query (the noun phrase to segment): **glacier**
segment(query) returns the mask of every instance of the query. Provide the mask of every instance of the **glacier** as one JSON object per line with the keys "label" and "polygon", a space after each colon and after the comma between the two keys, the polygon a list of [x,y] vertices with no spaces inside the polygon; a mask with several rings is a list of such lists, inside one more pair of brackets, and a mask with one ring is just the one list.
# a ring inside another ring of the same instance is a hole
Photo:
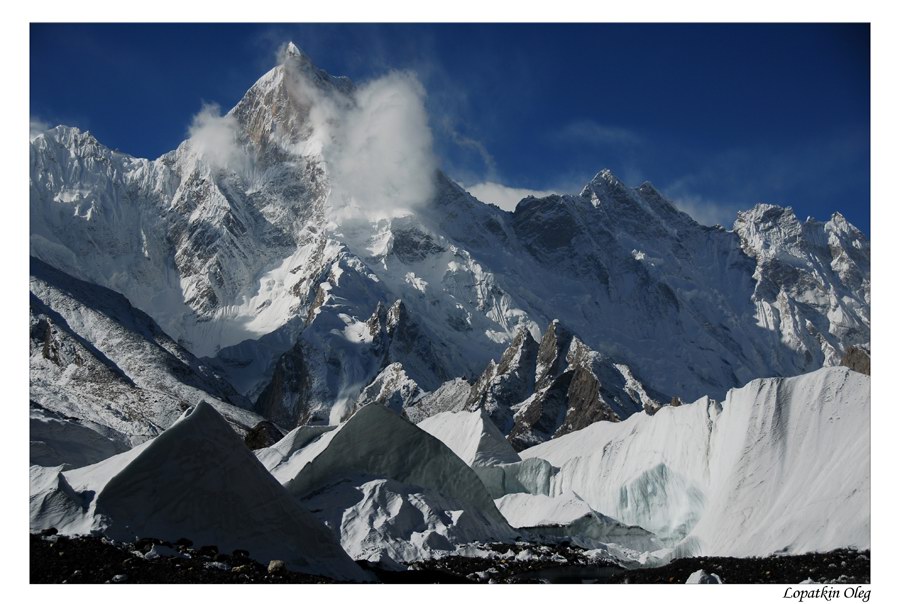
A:
{"label": "glacier", "polygon": [[64,534],[102,533],[119,540],[153,535],[173,540],[182,536],[249,551],[260,560],[283,559],[298,569],[344,579],[365,580],[360,568],[352,571],[340,560],[364,560],[390,570],[433,557],[468,554],[482,542],[572,543],[627,566],[663,564],[675,557],[707,555],[744,557],[824,551],[841,547],[870,548],[869,377],[845,368],[825,368],[796,378],[764,378],[732,391],[721,404],[706,397],[693,403],[635,414],[621,422],[600,422],[517,453],[483,412],[443,412],[415,425],[394,410],[379,404],[364,405],[338,426],[299,426],[274,445],[251,453],[212,405],[200,403],[153,440],[83,468],[31,466],[31,530],[54,527]]}

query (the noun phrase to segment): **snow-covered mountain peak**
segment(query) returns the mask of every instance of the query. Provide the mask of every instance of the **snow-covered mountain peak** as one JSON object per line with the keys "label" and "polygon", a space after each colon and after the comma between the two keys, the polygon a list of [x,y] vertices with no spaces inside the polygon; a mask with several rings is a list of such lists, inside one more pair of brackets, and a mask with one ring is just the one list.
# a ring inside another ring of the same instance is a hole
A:
{"label": "snow-covered mountain peak", "polygon": [[737,220],[746,223],[753,223],[763,225],[770,225],[779,223],[784,224],[800,224],[791,207],[784,207],[767,203],[758,203],[751,209],[744,211],[739,211]]}
{"label": "snow-covered mountain peak", "polygon": [[311,62],[309,58],[293,41],[289,41],[285,46],[282,53],[282,63],[287,62],[285,61],[296,59]]}
{"label": "snow-covered mountain peak", "polygon": [[645,195],[659,197],[663,197],[659,190],[649,181],[645,181],[637,187],[637,191]]}
{"label": "snow-covered mountain peak", "polygon": [[627,188],[624,183],[620,180],[608,169],[601,169],[581,191],[580,196],[592,200],[596,204],[606,196],[613,195],[617,192],[624,192]]}
{"label": "snow-covered mountain peak", "polygon": [[629,187],[608,169],[603,169],[582,190],[580,197],[589,201],[596,208],[606,215],[608,221],[617,220],[629,231],[653,229],[654,237],[665,237],[676,236],[679,231],[686,229],[692,230],[696,225],[695,221],[686,214],[680,211],[649,182],[645,182],[636,188]]}
{"label": "snow-covered mountain peak", "polygon": [[592,184],[597,183],[605,183],[609,186],[615,188],[621,188],[625,187],[624,183],[608,168],[604,168],[598,172],[592,180]]}
{"label": "snow-covered mountain peak", "polygon": [[[291,423],[329,416],[326,407],[338,398],[354,406],[361,391],[391,363],[399,362],[408,378],[430,393],[454,377],[491,385],[497,369],[483,369],[518,339],[507,360],[514,366],[531,354],[546,326],[557,316],[586,347],[602,355],[584,364],[575,385],[593,389],[595,365],[618,372],[614,364],[634,368],[634,376],[610,374],[612,384],[639,382],[668,398],[716,395],[757,375],[792,375],[840,358],[846,346],[868,343],[868,241],[841,217],[801,225],[791,210],[763,204],[739,216],[733,232],[698,225],[648,183],[630,189],[609,170],[600,170],[580,194],[525,198],[512,214],[478,201],[436,168],[422,87],[412,76],[394,73],[358,86],[319,70],[296,45],[287,45],[281,63],[260,78],[229,113],[205,112],[180,148],[151,162],[112,151],[78,129],[56,128],[36,138],[31,146],[31,254],[70,275],[119,291],[194,355],[216,359],[219,370],[270,419]],[[535,369],[515,372],[512,391],[534,393]],[[565,364],[569,346],[548,346],[542,358]],[[332,364],[342,368],[341,379],[333,379]],[[518,328],[527,327],[531,337],[517,338]],[[513,423],[504,406],[505,430]]]}
{"label": "snow-covered mountain peak", "polygon": [[347,77],[335,77],[320,69],[293,43],[289,43],[282,52],[280,63],[258,79],[237,104],[227,114],[236,120],[244,137],[265,152],[271,152],[268,144],[275,143],[281,152],[306,154],[308,150],[297,145],[309,139],[314,133],[316,124],[326,121],[335,111],[332,105],[345,106],[352,103],[350,96],[354,88],[353,83]]}
{"label": "snow-covered mountain peak", "polygon": [[31,141],[32,145],[39,149],[47,149],[55,145],[61,146],[80,157],[107,155],[115,152],[102,145],[90,131],[85,131],[73,126],[59,125],[40,134]]}
{"label": "snow-covered mountain peak", "polygon": [[826,224],[826,230],[832,231],[846,235],[855,240],[864,239],[866,238],[859,229],[852,224],[839,212],[835,212]]}

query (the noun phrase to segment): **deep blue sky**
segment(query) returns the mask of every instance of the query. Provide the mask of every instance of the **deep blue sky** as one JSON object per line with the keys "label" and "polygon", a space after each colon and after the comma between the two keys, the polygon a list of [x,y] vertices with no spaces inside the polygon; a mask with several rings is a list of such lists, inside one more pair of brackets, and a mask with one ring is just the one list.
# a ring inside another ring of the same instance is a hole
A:
{"label": "deep blue sky", "polygon": [[183,141],[192,118],[206,101],[231,108],[258,77],[274,65],[278,45],[292,39],[324,70],[363,82],[395,69],[415,70],[425,87],[437,150],[447,173],[468,185],[488,180],[512,187],[575,192],[601,168],[609,167],[631,186],[648,179],[665,193],[709,220],[732,218],[734,211],[761,201],[793,206],[800,219],[810,215],[824,220],[837,210],[869,234],[869,25],[658,25],[654,24],[498,25],[63,25],[31,25],[31,119],[75,125],[92,131],[103,143],[141,157],[157,157]]}

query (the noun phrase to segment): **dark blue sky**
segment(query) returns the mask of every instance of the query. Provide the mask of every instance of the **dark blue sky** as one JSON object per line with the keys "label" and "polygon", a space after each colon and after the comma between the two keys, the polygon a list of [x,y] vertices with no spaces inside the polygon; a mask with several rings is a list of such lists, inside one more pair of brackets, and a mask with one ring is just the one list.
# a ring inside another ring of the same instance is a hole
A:
{"label": "dark blue sky", "polygon": [[263,72],[274,66],[278,45],[292,39],[328,72],[364,82],[394,69],[415,70],[427,90],[429,112],[442,167],[466,185],[490,181],[513,187],[575,192],[601,168],[608,167],[633,187],[646,179],[707,221],[730,222],[735,211],[761,201],[793,206],[798,216],[824,218],[839,210],[867,234],[870,230],[869,185],[869,25],[664,25],[660,24],[492,25],[257,25],[219,24],[211,25],[31,25],[31,119],[75,125],[92,131],[102,143],[139,156],[156,157],[183,141],[192,118],[206,101],[230,108]]}

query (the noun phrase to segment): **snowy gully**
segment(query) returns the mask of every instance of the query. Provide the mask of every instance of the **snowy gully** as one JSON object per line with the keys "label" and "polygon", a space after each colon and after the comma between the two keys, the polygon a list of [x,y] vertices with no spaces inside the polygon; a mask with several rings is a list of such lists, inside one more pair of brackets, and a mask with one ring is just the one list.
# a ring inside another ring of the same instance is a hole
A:
{"label": "snowy gully", "polygon": [[841,591],[832,587],[825,586],[815,589],[799,589],[788,587],[785,591],[783,599],[796,598],[800,603],[807,599],[823,599],[827,602],[841,597],[859,599],[863,602],[868,602],[871,594],[871,590],[864,590],[862,586],[852,587],[848,587],[841,592]]}

